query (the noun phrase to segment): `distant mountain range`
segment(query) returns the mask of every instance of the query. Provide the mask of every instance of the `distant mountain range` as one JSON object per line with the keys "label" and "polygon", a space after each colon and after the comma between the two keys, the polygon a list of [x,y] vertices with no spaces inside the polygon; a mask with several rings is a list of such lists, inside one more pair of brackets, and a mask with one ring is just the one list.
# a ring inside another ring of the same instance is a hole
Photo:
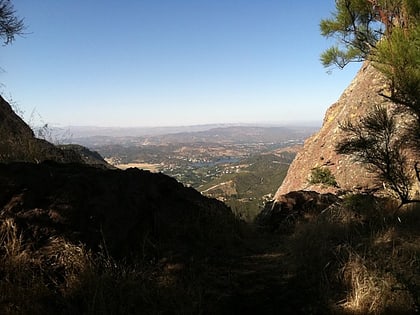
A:
{"label": "distant mountain range", "polygon": [[292,139],[301,140],[306,138],[318,130],[319,126],[314,123],[313,125],[289,126],[271,126],[267,125],[263,126],[243,125],[203,125],[179,127],[134,128],[116,128],[94,127],[71,127],[65,132],[66,136],[59,136],[64,130],[53,130],[59,143],[75,143],[90,147],[113,144],[130,145],[154,144],[159,145],[171,143],[195,143],[199,142],[228,143],[254,142],[275,143]]}

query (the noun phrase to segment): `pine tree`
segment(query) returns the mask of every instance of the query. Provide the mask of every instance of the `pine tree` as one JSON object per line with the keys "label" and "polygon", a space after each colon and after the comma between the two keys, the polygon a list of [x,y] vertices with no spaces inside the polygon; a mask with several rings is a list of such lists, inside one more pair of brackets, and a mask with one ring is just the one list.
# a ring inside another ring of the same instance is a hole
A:
{"label": "pine tree", "polygon": [[[420,152],[420,0],[336,0],[336,11],[331,18],[322,20],[320,26],[322,35],[328,37],[335,37],[337,41],[336,45],[326,50],[321,56],[321,61],[325,67],[337,66],[342,69],[351,62],[368,60],[387,78],[388,90],[382,96],[397,104],[400,111],[408,111],[414,118],[412,124],[402,132],[395,129],[395,113],[389,113],[384,109],[377,106],[363,118],[356,123],[349,121],[342,124],[341,129],[349,137],[337,144],[336,151],[342,154],[348,154],[357,160],[364,162],[369,170],[378,175],[379,179],[388,183],[392,190],[397,193],[402,203],[410,202],[409,192],[411,183],[410,176],[404,173],[407,167],[405,153],[407,147]],[[417,178],[420,182],[420,170],[416,167]]]}
{"label": "pine tree", "polygon": [[4,44],[9,44],[14,41],[16,35],[21,35],[24,30],[24,24],[23,19],[18,18],[14,9],[14,7],[10,1],[11,0],[0,0],[0,38],[4,39]]}

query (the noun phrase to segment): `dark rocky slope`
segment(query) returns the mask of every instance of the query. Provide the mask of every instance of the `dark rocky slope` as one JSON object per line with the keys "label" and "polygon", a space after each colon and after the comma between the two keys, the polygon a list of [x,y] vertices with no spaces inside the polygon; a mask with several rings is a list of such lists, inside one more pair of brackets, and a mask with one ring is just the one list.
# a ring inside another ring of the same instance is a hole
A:
{"label": "dark rocky slope", "polygon": [[242,223],[238,221],[227,206],[219,201],[205,197],[194,189],[185,187],[174,179],[167,176],[137,169],[120,170],[111,168],[98,154],[80,146],[56,146],[44,140],[36,139],[33,132],[13,111],[8,103],[0,96],[0,314],[116,314],[159,313],[185,307],[195,310],[195,290],[189,290],[188,285],[197,286],[199,292],[201,284],[187,279],[202,274],[200,261],[223,257],[232,247],[237,251],[242,243],[240,233]]}
{"label": "dark rocky slope", "polygon": [[78,145],[56,146],[44,140],[35,138],[33,131],[21,118],[16,115],[9,104],[0,96],[0,163],[0,192],[0,218],[2,222],[13,222],[24,238],[24,242],[35,248],[40,248],[54,237],[60,237],[74,244],[81,244],[94,252],[103,251],[115,258],[126,258],[141,255],[158,256],[167,251],[188,255],[197,252],[198,248],[205,250],[204,243],[213,237],[219,238],[225,224],[231,224],[235,219],[229,208],[220,202],[203,196],[195,190],[185,187],[174,179],[162,174],[154,174],[136,169],[129,169],[125,171],[114,169],[98,154]]}
{"label": "dark rocky slope", "polygon": [[26,242],[40,248],[53,237],[61,236],[73,244],[81,243],[96,252],[102,249],[115,258],[125,258],[143,255],[157,256],[173,254],[192,255],[198,251],[210,249],[207,244],[224,246],[223,236],[225,226],[235,220],[229,208],[219,201],[204,197],[192,188],[187,188],[170,177],[136,169],[120,170],[107,170],[79,164],[57,164],[50,161],[38,164],[22,163],[0,164],[0,220],[12,219],[16,223]]}

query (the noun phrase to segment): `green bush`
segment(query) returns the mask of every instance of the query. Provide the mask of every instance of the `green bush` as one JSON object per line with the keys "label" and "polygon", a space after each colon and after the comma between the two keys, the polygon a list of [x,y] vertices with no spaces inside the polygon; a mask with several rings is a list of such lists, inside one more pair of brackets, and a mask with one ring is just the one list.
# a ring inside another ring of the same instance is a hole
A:
{"label": "green bush", "polygon": [[309,181],[310,184],[323,184],[329,186],[337,186],[337,183],[334,176],[331,172],[330,169],[321,167],[316,167],[312,169]]}

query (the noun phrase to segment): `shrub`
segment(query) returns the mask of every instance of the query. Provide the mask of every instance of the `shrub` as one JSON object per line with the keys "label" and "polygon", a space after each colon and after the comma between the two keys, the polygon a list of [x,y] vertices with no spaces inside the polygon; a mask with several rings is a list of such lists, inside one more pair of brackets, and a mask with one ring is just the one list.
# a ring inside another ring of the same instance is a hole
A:
{"label": "shrub", "polygon": [[331,169],[320,167],[316,167],[312,169],[309,181],[310,184],[323,184],[329,186],[337,186],[337,183],[334,176],[330,170]]}

